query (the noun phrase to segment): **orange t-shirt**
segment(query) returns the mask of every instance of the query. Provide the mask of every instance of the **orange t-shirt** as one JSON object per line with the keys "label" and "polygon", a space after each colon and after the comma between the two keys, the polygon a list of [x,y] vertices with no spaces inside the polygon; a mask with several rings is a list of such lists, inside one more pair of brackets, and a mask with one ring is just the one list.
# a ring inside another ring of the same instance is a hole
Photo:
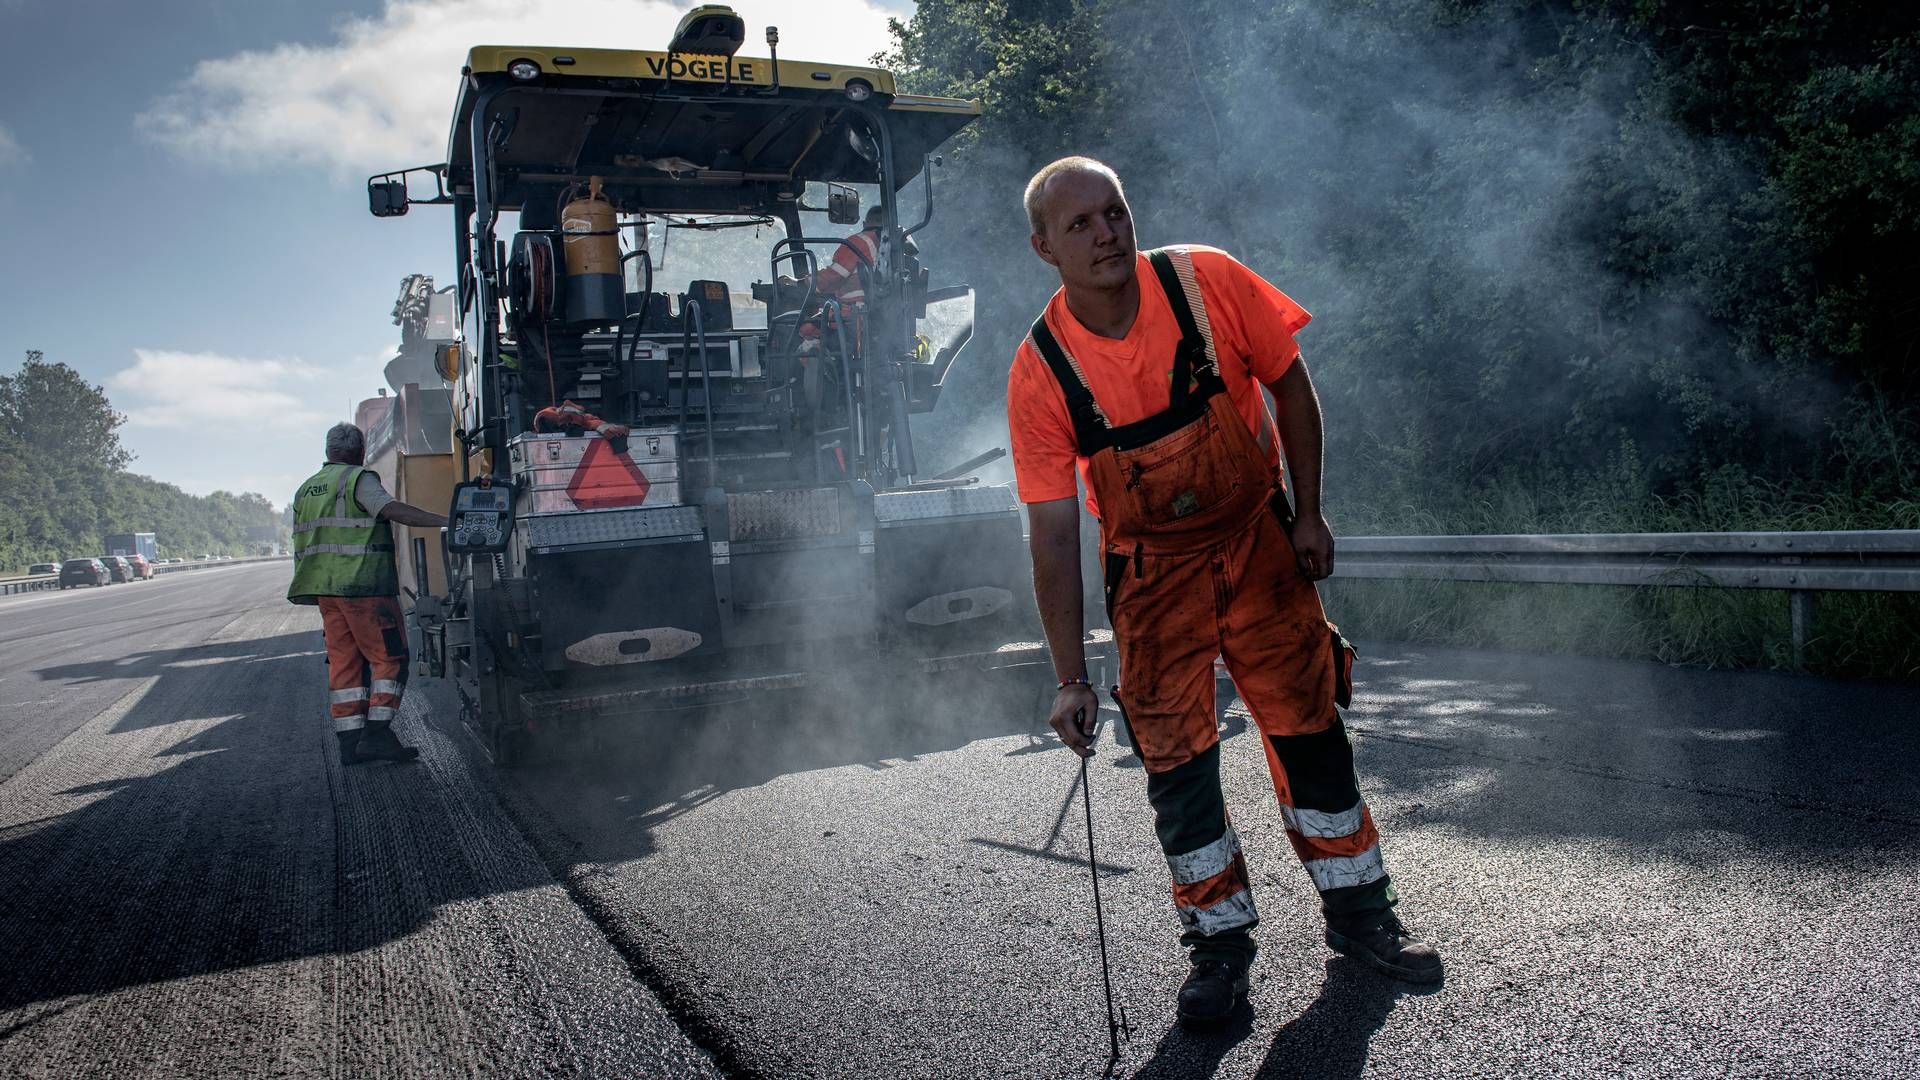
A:
{"label": "orange t-shirt", "polygon": [[[1282,292],[1219,248],[1189,246],[1224,382],[1231,401],[1278,469],[1281,449],[1260,385],[1278,380],[1301,352],[1293,335],[1310,321],[1310,315]],[[1044,311],[1048,326],[1064,349],[1078,361],[1096,402],[1116,428],[1145,419],[1169,408],[1173,361],[1180,334],[1178,323],[1146,254],[1135,256],[1141,294],[1139,311],[1125,339],[1099,337],[1083,327],[1067,308],[1063,290],[1057,291]],[[1012,458],[1020,500],[1033,504],[1075,495],[1075,465],[1085,477],[1086,459],[1080,458],[1063,389],[1029,340],[1023,339],[1008,375],[1008,411]],[[1087,506],[1098,515],[1090,484]]]}

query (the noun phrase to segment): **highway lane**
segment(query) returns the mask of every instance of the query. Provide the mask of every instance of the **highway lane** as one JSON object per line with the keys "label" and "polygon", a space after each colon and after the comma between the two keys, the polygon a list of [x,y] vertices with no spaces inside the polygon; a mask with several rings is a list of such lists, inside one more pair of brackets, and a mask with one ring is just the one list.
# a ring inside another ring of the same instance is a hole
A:
{"label": "highway lane", "polygon": [[[154,579],[92,588],[0,595],[0,715],[8,718],[0,738],[0,779],[10,776],[126,692],[132,681],[114,666],[117,660],[176,643],[197,641],[260,599],[268,579],[285,579],[286,564],[272,563],[159,574]],[[53,682],[37,677],[34,672],[55,663],[89,666],[88,677]]]}
{"label": "highway lane", "polygon": [[[742,1075],[778,1077],[1097,1077],[1106,1058],[1074,759],[1038,733],[1025,680],[951,680],[867,702],[747,701],[559,739],[528,769],[496,775],[455,720],[444,685],[410,690],[402,730],[427,750],[419,766],[339,770],[325,728],[317,618],[279,600],[285,567],[212,569],[169,581],[0,601],[0,949],[0,1073],[32,1075]],[[1123,1076],[1911,1075],[1920,1070],[1917,972],[1920,689],[1615,662],[1363,645],[1360,693],[1349,724],[1409,920],[1440,942],[1451,968],[1440,990],[1413,994],[1324,949],[1309,887],[1287,849],[1255,741],[1234,709],[1225,718],[1228,797],[1248,850],[1264,921],[1253,1008],[1219,1036],[1189,1036],[1172,1025],[1171,996],[1183,973],[1137,762],[1107,741],[1093,775],[1116,985],[1137,1029],[1117,1068]]]}
{"label": "highway lane", "polygon": [[717,1075],[523,841],[451,727],[423,720],[428,694],[409,700],[400,728],[426,751],[419,764],[340,769],[325,711],[324,663],[316,613],[281,600],[289,567],[281,564],[212,569],[98,590],[29,594],[0,602],[0,1074],[14,1076],[357,1076],[568,1075],[710,1077]]}

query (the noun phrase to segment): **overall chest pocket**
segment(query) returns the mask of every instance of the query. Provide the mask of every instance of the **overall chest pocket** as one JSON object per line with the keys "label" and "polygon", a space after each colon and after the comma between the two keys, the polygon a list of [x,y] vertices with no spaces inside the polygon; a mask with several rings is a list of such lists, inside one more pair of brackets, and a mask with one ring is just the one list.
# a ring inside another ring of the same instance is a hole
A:
{"label": "overall chest pocket", "polygon": [[1135,518],[1148,526],[1173,525],[1220,507],[1238,494],[1242,475],[1215,416],[1208,412],[1181,429],[1136,450],[1117,452],[1116,457]]}

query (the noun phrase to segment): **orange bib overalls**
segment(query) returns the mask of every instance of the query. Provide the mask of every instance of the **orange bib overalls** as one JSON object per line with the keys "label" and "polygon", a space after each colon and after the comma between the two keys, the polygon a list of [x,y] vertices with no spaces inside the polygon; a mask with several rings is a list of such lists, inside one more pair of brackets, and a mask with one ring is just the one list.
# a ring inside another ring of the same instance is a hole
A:
{"label": "orange bib overalls", "polygon": [[1125,714],[1145,769],[1158,837],[1169,865],[1184,943],[1198,952],[1251,957],[1257,915],[1245,862],[1220,789],[1213,664],[1220,656],[1260,731],[1289,838],[1319,892],[1330,924],[1370,922],[1394,902],[1372,818],[1357,788],[1350,744],[1336,708],[1350,693],[1352,651],[1325,619],[1315,588],[1298,572],[1274,472],[1225,390],[1191,259],[1174,247],[1147,253],[1181,330],[1167,411],[1136,423],[1114,428],[1096,402],[1078,366],[1040,318],[1032,327],[1033,346],[1060,383],[1100,514],[1109,613],[1118,646]]}

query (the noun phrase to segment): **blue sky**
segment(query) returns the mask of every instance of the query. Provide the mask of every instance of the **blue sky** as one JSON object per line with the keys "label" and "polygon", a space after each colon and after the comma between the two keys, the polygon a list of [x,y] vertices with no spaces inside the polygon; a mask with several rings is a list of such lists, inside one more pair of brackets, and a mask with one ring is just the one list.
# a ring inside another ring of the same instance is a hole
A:
{"label": "blue sky", "polygon": [[[417,271],[451,281],[452,226],[444,208],[417,208],[403,219],[376,220],[366,213],[363,183],[368,172],[441,160],[460,59],[469,45],[487,43],[661,47],[686,5],[630,0],[174,0],[0,0],[0,37],[12,43],[0,82],[0,212],[9,258],[0,262],[0,371],[15,371],[26,349],[39,349],[102,385],[129,420],[121,435],[138,471],[196,492],[258,490],[277,504],[318,463],[323,429],[382,384],[380,369],[398,335],[388,316],[401,277]],[[910,14],[911,2],[820,0],[806,5],[735,0],[749,27],[747,54],[761,54],[760,27],[777,23],[785,56],[859,62],[886,45],[885,18]]]}

